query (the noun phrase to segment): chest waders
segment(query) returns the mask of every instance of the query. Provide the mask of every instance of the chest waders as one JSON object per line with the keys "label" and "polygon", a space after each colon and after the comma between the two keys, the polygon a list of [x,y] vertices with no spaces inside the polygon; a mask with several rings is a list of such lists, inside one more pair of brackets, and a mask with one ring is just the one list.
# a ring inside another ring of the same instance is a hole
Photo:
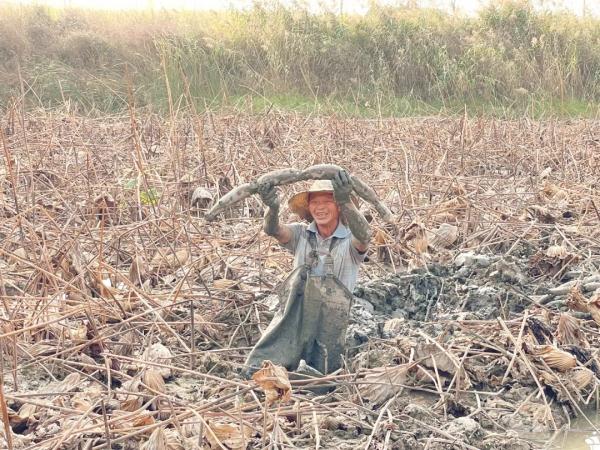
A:
{"label": "chest waders", "polygon": [[269,360],[292,371],[296,370],[300,360],[304,359],[306,363],[324,374],[338,369],[341,365],[341,356],[345,350],[345,336],[348,324],[350,308],[352,303],[352,294],[334,274],[332,253],[336,240],[334,236],[324,261],[325,275],[314,275],[310,272],[319,263],[315,233],[307,232],[312,251],[307,253],[305,264],[298,267],[292,272],[277,290],[280,303],[279,309],[262,336],[250,353],[246,361],[248,372],[252,373],[261,367],[264,360]]}

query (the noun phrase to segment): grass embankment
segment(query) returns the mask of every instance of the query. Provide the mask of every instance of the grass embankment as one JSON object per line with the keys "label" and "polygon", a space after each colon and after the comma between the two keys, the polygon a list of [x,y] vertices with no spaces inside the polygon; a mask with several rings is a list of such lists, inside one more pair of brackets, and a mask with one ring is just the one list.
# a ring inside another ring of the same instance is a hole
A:
{"label": "grass embankment", "polygon": [[316,15],[276,5],[239,12],[108,12],[0,7],[0,107],[7,108],[24,93],[28,105],[48,107],[66,106],[81,111],[113,112],[123,109],[132,96],[138,106],[148,106],[160,111],[189,106],[192,98],[197,109],[231,107],[257,111],[272,107],[310,112],[335,113],[364,116],[430,114],[468,111],[506,117],[523,114],[534,116],[598,116],[600,99],[600,20],[564,14],[538,13],[522,2],[484,10],[475,18],[458,17],[430,10],[375,7],[365,16]]}

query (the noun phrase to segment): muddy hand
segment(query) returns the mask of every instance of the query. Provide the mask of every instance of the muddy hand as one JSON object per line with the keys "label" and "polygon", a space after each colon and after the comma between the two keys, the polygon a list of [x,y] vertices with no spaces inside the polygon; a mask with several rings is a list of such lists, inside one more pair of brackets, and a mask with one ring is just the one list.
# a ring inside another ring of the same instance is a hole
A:
{"label": "muddy hand", "polygon": [[258,193],[260,196],[263,203],[270,208],[278,209],[280,205],[280,201],[277,189],[271,182],[266,182],[259,185]]}
{"label": "muddy hand", "polygon": [[334,177],[332,180],[334,191],[334,196],[337,203],[341,205],[350,201],[350,195],[353,189],[352,183],[348,172],[344,170],[340,170]]}

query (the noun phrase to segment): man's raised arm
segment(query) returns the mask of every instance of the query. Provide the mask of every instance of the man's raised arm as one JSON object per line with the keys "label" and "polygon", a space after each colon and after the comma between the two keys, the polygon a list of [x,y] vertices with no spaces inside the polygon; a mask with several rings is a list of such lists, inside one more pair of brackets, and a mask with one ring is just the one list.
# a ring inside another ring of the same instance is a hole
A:
{"label": "man's raised arm", "polygon": [[371,233],[369,224],[361,212],[356,208],[351,199],[352,186],[349,174],[343,169],[333,178],[332,182],[334,189],[334,197],[340,208],[340,214],[344,217],[349,228],[353,236],[352,243],[357,250],[362,253],[366,252],[371,238]]}
{"label": "man's raised arm", "polygon": [[263,229],[266,234],[277,239],[280,244],[285,244],[289,242],[293,235],[292,230],[286,225],[281,225],[279,222],[280,201],[277,189],[272,183],[265,183],[260,185],[258,192],[263,202],[268,208],[267,212],[265,216]]}

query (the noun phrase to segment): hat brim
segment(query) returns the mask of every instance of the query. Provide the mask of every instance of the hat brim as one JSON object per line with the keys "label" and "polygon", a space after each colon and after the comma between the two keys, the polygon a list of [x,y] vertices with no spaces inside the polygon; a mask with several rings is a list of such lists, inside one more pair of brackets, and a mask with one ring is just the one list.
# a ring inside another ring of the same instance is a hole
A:
{"label": "hat brim", "polygon": [[[330,190],[325,190],[321,191],[304,191],[296,194],[289,199],[288,204],[289,209],[303,219],[311,223],[314,220],[311,214],[310,214],[308,205],[309,199],[309,195],[312,193],[325,192],[334,193]],[[351,199],[354,204],[358,209],[359,206],[359,202],[358,198],[351,194]]]}

